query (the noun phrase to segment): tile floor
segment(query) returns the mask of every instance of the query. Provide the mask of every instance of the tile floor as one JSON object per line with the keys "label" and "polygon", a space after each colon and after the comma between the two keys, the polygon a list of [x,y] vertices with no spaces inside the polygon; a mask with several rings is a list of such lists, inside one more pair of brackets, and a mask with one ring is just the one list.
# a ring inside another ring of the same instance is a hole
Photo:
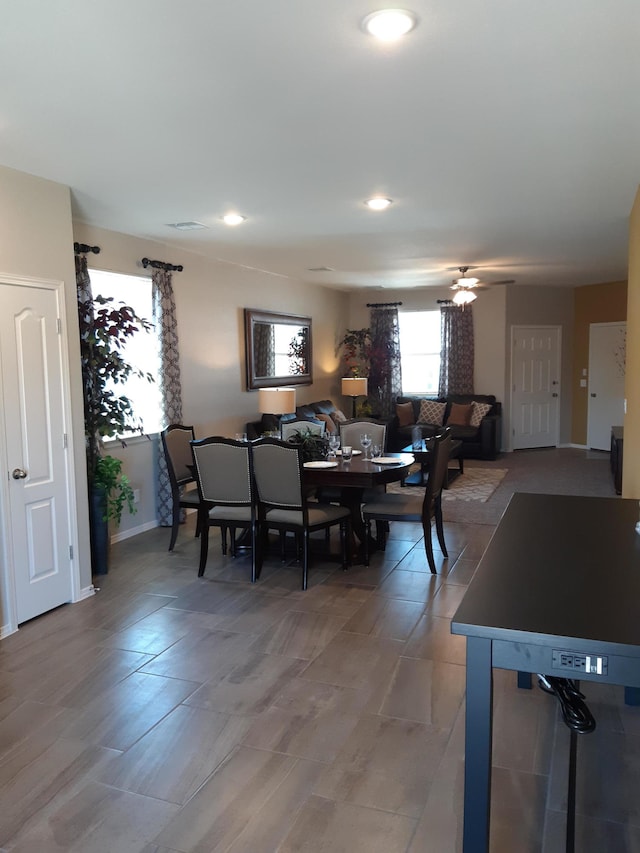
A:
{"label": "tile floor", "polygon": [[[191,526],[182,527],[175,552],[167,553],[169,530],[154,530],[114,546],[110,574],[95,579],[101,590],[90,600],[61,608],[29,623],[0,643],[0,851],[16,853],[343,853],[455,853],[461,849],[464,754],[464,639],[450,634],[450,621],[492,533],[491,525],[446,524],[449,561],[437,551],[438,576],[428,573],[418,526],[396,525],[385,554],[376,554],[370,567],[356,566],[344,574],[318,541],[307,592],[300,591],[300,566],[269,557],[258,585],[249,584],[249,559],[221,558],[217,534],[213,531],[206,576],[197,579],[198,546]],[[513,673],[496,671],[491,853],[553,853],[564,850],[566,768],[568,735],[552,698],[538,690],[518,691]],[[579,742],[578,852],[640,852],[640,709],[624,707],[621,689],[585,686],[599,728]]]}

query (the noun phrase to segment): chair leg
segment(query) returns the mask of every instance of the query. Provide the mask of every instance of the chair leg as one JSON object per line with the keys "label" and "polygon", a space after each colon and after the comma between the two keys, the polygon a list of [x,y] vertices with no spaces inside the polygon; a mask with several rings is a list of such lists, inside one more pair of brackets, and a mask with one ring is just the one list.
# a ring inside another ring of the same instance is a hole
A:
{"label": "chair leg", "polygon": [[201,538],[200,560],[198,574],[198,578],[204,575],[208,554],[209,532],[209,524],[205,522],[202,526],[200,540]]}
{"label": "chair leg", "polygon": [[348,544],[349,539],[350,525],[349,519],[343,519],[340,523],[340,538],[342,562],[343,571],[347,571],[350,564]]}
{"label": "chair leg", "polygon": [[224,524],[220,526],[221,536],[221,545],[222,555],[225,556],[227,555],[227,526],[228,525]]}
{"label": "chair leg", "polygon": [[426,522],[423,522],[424,542],[425,550],[428,563],[432,574],[436,574],[437,573],[434,559],[431,535],[431,524],[430,519]]}
{"label": "chair leg", "polygon": [[442,511],[441,503],[437,502],[435,509],[435,520],[437,536],[441,549],[445,558],[448,558],[448,554],[444,538],[444,533]]}
{"label": "chair leg", "polygon": [[181,508],[179,502],[179,500],[176,496],[173,501],[172,514],[172,527],[169,547],[169,551],[173,550],[176,542],[179,528]]}
{"label": "chair leg", "polygon": [[302,591],[307,590],[308,582],[308,569],[309,547],[309,532],[307,528],[302,533],[303,541],[302,545],[303,555]]}
{"label": "chair leg", "polygon": [[369,566],[370,555],[369,552],[369,545],[371,533],[371,518],[365,518],[365,527],[364,544],[363,542],[364,550],[364,565]]}
{"label": "chair leg", "polygon": [[384,551],[386,547],[386,537],[388,529],[388,522],[380,520],[376,520],[376,542],[378,549]]}
{"label": "chair leg", "polygon": [[252,553],[251,558],[252,569],[251,582],[255,583],[259,575],[259,561],[257,551],[258,545],[257,526],[254,522],[250,527]]}

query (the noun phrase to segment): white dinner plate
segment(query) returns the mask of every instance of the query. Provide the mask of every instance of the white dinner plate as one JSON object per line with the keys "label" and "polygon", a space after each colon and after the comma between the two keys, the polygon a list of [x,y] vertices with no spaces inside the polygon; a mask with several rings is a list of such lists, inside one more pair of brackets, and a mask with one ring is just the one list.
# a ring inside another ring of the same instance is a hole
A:
{"label": "white dinner plate", "polygon": [[[361,450],[353,450],[352,453],[354,456],[363,454]],[[340,449],[336,450],[336,455],[342,455],[342,451],[343,450]]]}
{"label": "white dinner plate", "polygon": [[303,467],[308,468],[332,468],[338,466],[338,462],[326,461],[311,461],[303,463]]}
{"label": "white dinner plate", "polygon": [[372,460],[375,464],[387,465],[396,464],[403,464],[403,459],[396,457],[380,457]]}

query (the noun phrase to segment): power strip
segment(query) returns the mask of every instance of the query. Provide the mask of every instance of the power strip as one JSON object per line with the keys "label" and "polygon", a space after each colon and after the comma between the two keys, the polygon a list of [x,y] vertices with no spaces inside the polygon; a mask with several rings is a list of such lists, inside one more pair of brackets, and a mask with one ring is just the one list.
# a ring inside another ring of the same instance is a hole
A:
{"label": "power strip", "polygon": [[608,657],[602,655],[578,653],[567,650],[562,650],[552,649],[552,668],[573,673],[574,677],[581,673],[588,673],[594,675],[601,675],[606,676],[608,673]]}

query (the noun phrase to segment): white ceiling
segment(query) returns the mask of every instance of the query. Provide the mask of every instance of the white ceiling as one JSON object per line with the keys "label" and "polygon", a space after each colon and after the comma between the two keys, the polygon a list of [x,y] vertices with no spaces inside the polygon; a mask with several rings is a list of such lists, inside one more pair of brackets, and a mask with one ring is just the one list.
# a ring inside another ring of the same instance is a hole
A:
{"label": "white ceiling", "polygon": [[[0,0],[0,164],[71,186],[75,217],[94,225],[172,244],[180,263],[179,246],[228,262],[343,289],[441,286],[450,282],[453,267],[469,263],[484,282],[515,278],[518,284],[571,286],[626,279],[628,218],[640,176],[640,2],[633,0],[411,0],[405,5],[419,15],[419,27],[394,46],[378,44],[359,29],[361,17],[384,3],[357,0]],[[395,200],[388,212],[372,213],[362,201],[377,193]],[[209,226],[205,231],[178,232],[167,224],[195,219]],[[222,224],[219,217],[232,208],[248,218],[235,229]],[[308,272],[313,267],[331,267],[334,272]]]}

